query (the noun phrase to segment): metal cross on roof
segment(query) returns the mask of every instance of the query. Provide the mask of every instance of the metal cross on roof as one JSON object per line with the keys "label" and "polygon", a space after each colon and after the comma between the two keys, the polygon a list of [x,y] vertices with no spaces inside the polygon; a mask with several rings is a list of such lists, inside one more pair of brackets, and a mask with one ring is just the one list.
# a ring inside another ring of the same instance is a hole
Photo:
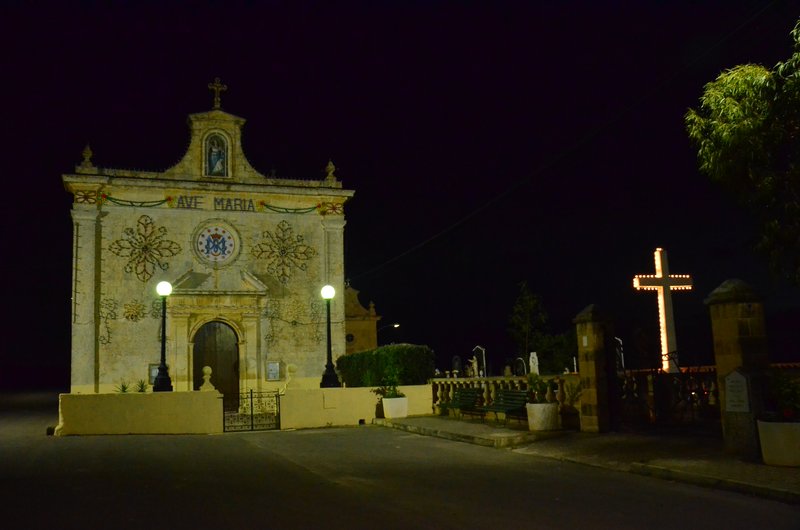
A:
{"label": "metal cross on roof", "polygon": [[222,84],[219,77],[216,77],[213,83],[208,83],[208,88],[214,92],[214,99],[213,108],[214,110],[221,109],[220,93],[227,90],[227,85]]}
{"label": "metal cross on roof", "polygon": [[655,275],[636,275],[633,280],[633,286],[638,290],[656,290],[658,295],[658,302],[662,360],[662,370],[673,373],[679,371],[677,355],[677,347],[671,294],[671,290],[691,290],[693,281],[689,275],[670,275],[666,251],[659,247],[655,251]]}

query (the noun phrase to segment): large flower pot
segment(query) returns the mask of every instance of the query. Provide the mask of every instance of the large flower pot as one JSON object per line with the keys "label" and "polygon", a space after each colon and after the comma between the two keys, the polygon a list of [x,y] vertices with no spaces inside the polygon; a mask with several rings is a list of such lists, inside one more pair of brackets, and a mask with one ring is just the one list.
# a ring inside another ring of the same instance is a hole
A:
{"label": "large flower pot", "polygon": [[529,428],[530,431],[545,431],[558,430],[560,427],[559,403],[526,403]]}
{"label": "large flower pot", "polygon": [[767,422],[759,420],[757,423],[763,461],[768,465],[800,467],[800,422]]}
{"label": "large flower pot", "polygon": [[397,398],[382,398],[384,418],[390,419],[397,418],[405,418],[408,414],[408,397],[399,397]]}

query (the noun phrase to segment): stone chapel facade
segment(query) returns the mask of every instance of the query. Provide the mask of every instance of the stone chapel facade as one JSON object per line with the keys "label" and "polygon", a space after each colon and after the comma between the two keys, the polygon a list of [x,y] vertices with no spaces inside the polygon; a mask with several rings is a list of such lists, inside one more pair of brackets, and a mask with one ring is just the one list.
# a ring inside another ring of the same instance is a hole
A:
{"label": "stone chapel facade", "polygon": [[326,360],[325,306],[319,291],[324,284],[334,285],[337,294],[331,305],[333,359],[346,352],[343,253],[344,203],[355,191],[343,189],[329,162],[326,177],[321,180],[295,180],[265,177],[250,166],[240,146],[244,119],[220,110],[218,91],[213,110],[188,116],[191,135],[188,151],[177,165],[161,173],[94,167],[88,146],[74,173],[62,175],[65,187],[73,196],[73,251],[71,393],[113,392],[120,383],[152,382],[160,357],[161,303],[154,286],[165,279],[174,285],[167,302],[167,363],[174,391],[192,391],[202,384],[202,366],[212,366],[211,382],[223,393],[274,389],[286,383],[287,373],[291,372],[293,384],[318,388]]}

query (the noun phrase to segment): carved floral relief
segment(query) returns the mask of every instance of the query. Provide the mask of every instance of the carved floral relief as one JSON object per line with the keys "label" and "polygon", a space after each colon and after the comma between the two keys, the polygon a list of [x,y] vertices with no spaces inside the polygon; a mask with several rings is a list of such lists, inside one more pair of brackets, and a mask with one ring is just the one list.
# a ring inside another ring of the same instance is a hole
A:
{"label": "carved floral relief", "polygon": [[290,225],[284,220],[277,225],[275,232],[264,231],[262,242],[254,246],[253,251],[254,258],[267,260],[267,271],[278,279],[284,286],[296,270],[307,271],[308,261],[316,255],[316,251],[305,243],[302,235],[295,235]]}
{"label": "carved floral relief", "polygon": [[123,233],[123,237],[111,243],[108,248],[114,255],[129,259],[124,269],[126,273],[134,273],[140,281],[147,282],[154,274],[156,267],[164,271],[168,270],[169,265],[165,260],[176,255],[182,251],[181,247],[177,242],[166,239],[167,229],[163,226],[157,227],[149,216],[143,214],[138,220],[136,229],[126,228]]}

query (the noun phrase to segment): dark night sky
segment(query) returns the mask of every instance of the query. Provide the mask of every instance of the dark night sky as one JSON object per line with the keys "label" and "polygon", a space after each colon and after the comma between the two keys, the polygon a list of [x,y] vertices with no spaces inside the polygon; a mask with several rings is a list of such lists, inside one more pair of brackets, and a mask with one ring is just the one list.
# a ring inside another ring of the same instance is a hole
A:
{"label": "dark night sky", "polygon": [[674,297],[680,351],[687,361],[709,361],[712,347],[704,298],[725,279],[738,276],[765,295],[771,334],[781,340],[773,358],[795,358],[800,301],[799,291],[769,277],[764,260],[752,251],[755,233],[752,217],[699,172],[683,127],[683,113],[697,102],[704,84],[726,68],[753,61],[770,67],[791,55],[790,31],[800,13],[797,2],[724,1],[720,2],[555,2],[259,3],[192,3],[166,9],[153,4],[92,2],[68,8],[0,6],[0,58],[4,159],[5,296],[0,389],[30,385],[28,373],[40,373],[39,384],[68,385],[71,232],[70,199],[59,179],[77,163],[88,140],[99,166],[162,171],[180,159],[188,142],[187,114],[211,109],[211,96],[205,85],[218,75],[228,86],[222,108],[246,119],[244,150],[255,169],[292,178],[321,178],[328,158],[332,158],[346,187],[357,191],[346,209],[346,275],[388,322],[401,321],[401,329],[381,331],[381,340],[430,344],[443,362],[481,343],[497,367],[514,352],[505,330],[519,281],[525,280],[542,297],[554,331],[566,331],[573,316],[589,303],[599,303],[614,314],[619,334],[628,344],[636,328],[644,331],[657,351],[655,295],[632,290],[632,275],[652,272],[654,247],[667,248],[673,273],[693,274],[696,290]]}

